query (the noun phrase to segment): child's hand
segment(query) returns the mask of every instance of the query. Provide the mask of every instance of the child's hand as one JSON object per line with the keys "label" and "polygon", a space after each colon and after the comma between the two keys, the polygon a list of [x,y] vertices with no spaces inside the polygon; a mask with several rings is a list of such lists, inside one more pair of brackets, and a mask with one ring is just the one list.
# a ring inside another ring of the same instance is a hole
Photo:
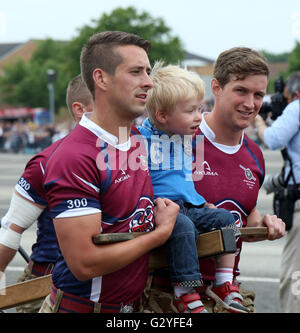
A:
{"label": "child's hand", "polygon": [[164,236],[166,241],[167,240],[171,234],[176,221],[177,216],[179,211],[179,207],[177,204],[170,200],[166,198],[157,198],[155,201],[154,213],[155,221],[156,226],[155,231],[159,231],[163,234],[163,238]]}
{"label": "child's hand", "polygon": [[206,202],[204,206],[205,207],[212,208],[213,209],[217,209],[217,208],[214,204]]}

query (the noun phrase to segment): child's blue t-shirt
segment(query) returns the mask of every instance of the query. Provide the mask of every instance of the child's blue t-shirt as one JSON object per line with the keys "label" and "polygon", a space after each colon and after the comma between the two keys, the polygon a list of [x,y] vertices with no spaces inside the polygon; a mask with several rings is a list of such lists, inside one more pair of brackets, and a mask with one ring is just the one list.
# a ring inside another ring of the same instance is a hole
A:
{"label": "child's blue t-shirt", "polygon": [[154,192],[154,198],[168,198],[172,200],[182,200],[196,206],[204,205],[205,200],[195,189],[192,177],[192,164],[193,160],[192,151],[192,140],[191,136],[187,136],[183,137],[179,135],[174,135],[170,137],[153,126],[148,118],[146,118],[141,126],[138,128],[141,134],[147,139],[148,157],[148,166],[150,171]]}

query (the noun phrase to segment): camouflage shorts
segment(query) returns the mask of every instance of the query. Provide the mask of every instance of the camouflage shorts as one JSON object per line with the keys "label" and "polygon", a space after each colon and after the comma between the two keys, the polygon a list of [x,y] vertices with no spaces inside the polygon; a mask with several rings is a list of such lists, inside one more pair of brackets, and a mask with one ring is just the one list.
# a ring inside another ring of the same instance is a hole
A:
{"label": "camouflage shorts", "polygon": [[[148,281],[142,297],[140,312],[147,313],[174,313],[171,306],[173,299],[173,293],[171,285],[169,289],[166,285],[158,287],[153,281],[153,276],[149,275]],[[218,304],[204,294],[205,288],[202,288],[202,293],[199,288],[199,292],[202,301],[207,311],[211,313],[229,313]],[[243,305],[249,309],[251,313],[255,312],[254,303],[255,295],[253,291],[247,290],[242,287],[241,284],[242,283],[234,282],[239,284],[239,291],[243,298]]]}
{"label": "camouflage shorts", "polygon": [[39,313],[53,313],[53,307],[50,302],[50,295],[48,295],[44,300],[43,302],[42,300],[42,304],[39,310]]}
{"label": "camouflage shorts", "polygon": [[[39,310],[43,302],[43,300],[39,300],[21,305],[15,308],[18,313],[37,313]],[[36,278],[36,276],[32,274],[28,267],[27,266],[24,270],[24,271],[20,277],[17,280],[18,283],[30,280]]]}

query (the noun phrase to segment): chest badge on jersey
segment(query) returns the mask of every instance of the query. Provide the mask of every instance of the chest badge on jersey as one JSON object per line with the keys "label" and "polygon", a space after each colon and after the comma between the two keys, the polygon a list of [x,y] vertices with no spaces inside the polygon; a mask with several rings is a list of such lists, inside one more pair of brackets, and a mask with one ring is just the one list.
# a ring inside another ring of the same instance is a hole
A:
{"label": "chest badge on jersey", "polygon": [[144,209],[141,209],[137,210],[130,222],[130,230],[133,232],[147,232],[152,231],[154,227],[153,222],[153,214],[152,205],[150,205]]}
{"label": "chest badge on jersey", "polygon": [[256,176],[255,178],[251,170],[250,169],[245,167],[240,164],[240,168],[244,170],[244,173],[245,177],[244,181],[248,186],[251,190],[255,184],[256,180]]}

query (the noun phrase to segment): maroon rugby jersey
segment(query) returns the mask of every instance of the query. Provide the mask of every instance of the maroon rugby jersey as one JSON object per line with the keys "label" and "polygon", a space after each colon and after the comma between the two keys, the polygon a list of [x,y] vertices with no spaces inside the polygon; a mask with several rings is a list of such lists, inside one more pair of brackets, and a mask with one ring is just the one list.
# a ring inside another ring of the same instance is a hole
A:
{"label": "maroon rugby jersey", "polygon": [[45,208],[37,220],[37,239],[32,248],[32,253],[29,257],[36,262],[42,263],[40,262],[54,263],[56,260],[59,254],[57,241],[52,219],[50,215],[45,196],[44,186],[43,188],[44,169],[48,159],[51,155],[64,139],[64,138],[57,141],[47,148],[32,158],[30,160],[27,164],[23,173],[14,189],[19,193],[19,194],[27,199],[45,207]]}
{"label": "maroon rugby jersey", "polygon": [[[69,135],[50,158],[45,171],[45,185],[47,192],[47,198],[53,218],[58,218],[87,215],[102,212],[102,233],[109,233],[143,231],[150,231],[154,228],[153,209],[153,190],[144,147],[141,143],[139,132],[133,126],[129,142],[122,145],[116,145],[116,138],[102,129],[89,119],[89,115],[85,114],[79,124]],[[145,286],[147,278],[148,255],[143,256],[131,264],[116,272],[103,276],[96,277],[87,281],[78,281],[69,270],[61,254],[53,272],[53,282],[56,287],[68,292],[97,302],[118,304],[122,302],[128,303],[139,297]]]}
{"label": "maroon rugby jersey", "polygon": [[[238,219],[238,227],[245,227],[247,223],[247,217],[255,207],[257,203],[258,193],[264,179],[265,171],[265,165],[263,155],[257,144],[256,144],[244,134],[240,145],[234,147],[230,147],[218,144],[214,142],[214,134],[205,121],[205,116],[196,135],[204,135],[204,160],[196,161],[197,167],[193,174],[195,187],[198,193],[202,195],[207,201],[214,204],[219,208],[223,208],[232,212]],[[214,265],[214,259],[200,260],[200,269],[204,279],[213,280],[215,272]],[[234,271],[234,275],[239,275],[238,265],[242,243],[240,238],[237,243],[237,251]],[[197,166],[200,162],[202,167]]]}

